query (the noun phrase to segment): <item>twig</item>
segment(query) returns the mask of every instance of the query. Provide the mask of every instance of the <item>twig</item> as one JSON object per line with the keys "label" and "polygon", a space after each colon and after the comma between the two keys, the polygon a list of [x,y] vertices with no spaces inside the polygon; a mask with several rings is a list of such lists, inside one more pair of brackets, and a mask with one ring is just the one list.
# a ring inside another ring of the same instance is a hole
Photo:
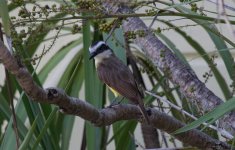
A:
{"label": "twig", "polygon": [[[181,112],[187,116],[195,120],[199,119],[189,113],[183,110],[183,108],[181,108],[178,106],[172,103],[168,100],[165,98],[159,96],[149,91],[144,91],[148,94],[168,104],[173,108]],[[203,123],[203,125],[207,126],[212,129],[217,131],[218,132],[223,136],[228,139],[230,139],[230,140],[234,138],[235,137],[226,131],[220,128],[218,128],[212,125],[207,123]]]}
{"label": "twig", "polygon": [[148,28],[148,31],[150,31],[152,26],[153,26],[154,23],[158,16],[159,10],[158,10],[151,23]]}
{"label": "twig", "polygon": [[111,36],[117,26],[119,22],[119,18],[115,20],[114,24],[107,37],[105,40],[105,44]]}
{"label": "twig", "polygon": [[42,58],[44,55],[50,51],[52,47],[55,43],[58,38],[59,34],[61,30],[64,25],[64,21],[62,21],[62,25],[61,23],[60,27],[57,32],[54,38],[53,39],[53,40],[47,49],[44,48],[46,47],[44,47],[42,52],[40,56],[36,56],[30,60],[29,58],[30,61],[35,61]]}
{"label": "twig", "polygon": [[[48,19],[46,18],[35,19],[34,22],[45,22],[65,20],[80,19],[87,19],[85,20],[93,19],[97,19],[114,18],[120,18],[137,17],[146,17],[153,16],[153,14],[141,13],[130,13],[126,14],[110,14],[102,16],[97,16],[93,15],[87,16],[75,16],[63,18]],[[158,16],[178,16],[192,18],[196,19],[200,19],[210,21],[214,21],[215,19],[216,18],[205,16],[203,16],[191,14],[185,14],[179,13],[172,11],[167,10],[165,13],[165,11],[162,13],[159,12]],[[20,19],[22,20],[16,23],[16,24],[32,22],[30,20],[26,19]],[[217,20],[221,23],[225,23],[226,22],[222,19],[223,20]],[[235,21],[230,21],[230,23],[235,24]]]}
{"label": "twig", "polygon": [[175,12],[163,9],[160,9],[156,11],[156,14],[153,19],[151,23],[148,28],[148,31],[150,31],[152,26],[153,26],[154,22],[156,22],[154,21],[158,19],[156,18],[160,15],[159,14],[166,12],[170,12],[175,13]]}

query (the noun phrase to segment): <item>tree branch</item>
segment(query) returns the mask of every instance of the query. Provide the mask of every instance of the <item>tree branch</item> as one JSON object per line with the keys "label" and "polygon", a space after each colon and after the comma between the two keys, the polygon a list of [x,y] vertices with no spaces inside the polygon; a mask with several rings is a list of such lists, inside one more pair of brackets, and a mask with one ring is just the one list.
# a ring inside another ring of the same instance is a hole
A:
{"label": "tree branch", "polygon": [[[102,126],[109,125],[117,121],[135,119],[139,119],[142,115],[137,106],[129,104],[121,105],[117,105],[110,108],[106,108],[99,110],[90,104],[77,98],[69,97],[63,90],[56,88],[49,88],[45,90],[38,86],[33,80],[32,76],[25,67],[21,64],[19,64],[12,54],[8,50],[0,40],[0,60],[4,64],[5,68],[15,76],[20,85],[24,90],[27,95],[32,98],[32,100],[39,102],[46,103],[54,104],[60,107],[65,113],[79,116],[84,119],[89,121],[97,126]],[[230,149],[230,146],[227,144],[218,140],[212,138],[204,133],[197,130],[192,130],[181,134],[173,135],[184,143],[185,143],[202,148],[225,149]],[[149,117],[152,126],[156,127],[169,133],[169,134],[178,129],[184,126],[184,124],[172,117],[171,117],[152,108],[149,108],[149,112],[152,114]]]}

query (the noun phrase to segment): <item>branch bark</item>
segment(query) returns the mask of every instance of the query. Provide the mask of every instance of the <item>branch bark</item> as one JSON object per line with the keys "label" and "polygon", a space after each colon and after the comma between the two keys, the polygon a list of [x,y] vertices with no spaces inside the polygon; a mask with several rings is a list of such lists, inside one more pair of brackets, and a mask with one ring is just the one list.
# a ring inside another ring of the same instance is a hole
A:
{"label": "branch bark", "polygon": [[144,125],[141,125],[142,132],[145,145],[146,145],[146,149],[160,148],[161,146],[160,142],[159,141],[159,135],[157,131],[157,129],[152,126],[147,124],[142,124]]}
{"label": "branch bark", "polygon": [[[44,103],[54,104],[60,107],[62,111],[68,114],[80,116],[82,118],[89,121],[97,126],[102,126],[109,125],[117,121],[122,120],[138,119],[142,116],[137,106],[129,104],[123,105],[117,105],[111,108],[106,108],[99,110],[90,104],[77,98],[69,97],[63,90],[56,88],[49,88],[45,90],[38,86],[33,80],[32,76],[25,67],[21,64],[19,64],[12,54],[8,50],[0,40],[0,59],[7,70],[13,74],[16,78],[20,85],[28,96],[32,98],[33,101]],[[218,140],[212,138],[204,133],[197,130],[192,130],[181,134],[176,135],[172,135],[184,143],[201,148],[224,149],[230,149],[230,146],[227,144]],[[172,117],[171,117],[152,108],[148,108],[151,113],[149,117],[152,126],[156,127],[169,133],[171,133],[177,129],[181,128],[184,124]]]}
{"label": "branch bark", "polygon": [[[142,48],[145,53],[148,57],[154,64],[157,67],[166,75],[171,82],[180,87],[181,93],[193,103],[197,104],[201,110],[201,111],[205,113],[210,111],[217,106],[223,103],[223,101],[207,88],[204,83],[199,80],[194,71],[190,69],[187,65],[183,64],[171,51],[168,47],[164,44],[153,34],[139,17],[130,17],[123,21],[123,27],[125,32],[132,31],[145,31],[145,36],[141,37],[137,36],[137,38],[133,40],[135,44]],[[232,134],[235,134],[235,112],[231,112],[221,119],[219,121],[219,127],[223,128]],[[134,14],[133,10],[129,9],[128,7],[122,6],[118,6],[117,3],[112,3],[108,2],[103,4],[104,8],[118,14],[127,14],[129,13]]]}

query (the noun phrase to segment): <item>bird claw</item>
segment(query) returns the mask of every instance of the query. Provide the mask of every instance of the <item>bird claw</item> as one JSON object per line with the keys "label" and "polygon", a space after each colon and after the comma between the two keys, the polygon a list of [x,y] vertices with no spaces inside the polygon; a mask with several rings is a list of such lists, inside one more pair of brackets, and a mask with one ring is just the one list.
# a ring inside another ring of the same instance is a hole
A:
{"label": "bird claw", "polygon": [[112,101],[110,105],[109,104],[108,108],[112,108],[114,106],[121,104],[121,103],[124,98],[123,96],[122,99],[117,102],[118,97],[115,97]]}

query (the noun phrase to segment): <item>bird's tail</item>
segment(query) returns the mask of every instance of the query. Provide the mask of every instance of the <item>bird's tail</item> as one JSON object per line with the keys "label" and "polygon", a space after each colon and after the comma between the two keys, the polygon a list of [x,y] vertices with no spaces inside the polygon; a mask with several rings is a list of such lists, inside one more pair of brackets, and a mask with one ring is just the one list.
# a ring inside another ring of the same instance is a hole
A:
{"label": "bird's tail", "polygon": [[141,105],[142,104],[138,104],[138,108],[139,108],[144,118],[148,125],[149,123],[150,125],[150,121],[146,110],[143,104]]}

